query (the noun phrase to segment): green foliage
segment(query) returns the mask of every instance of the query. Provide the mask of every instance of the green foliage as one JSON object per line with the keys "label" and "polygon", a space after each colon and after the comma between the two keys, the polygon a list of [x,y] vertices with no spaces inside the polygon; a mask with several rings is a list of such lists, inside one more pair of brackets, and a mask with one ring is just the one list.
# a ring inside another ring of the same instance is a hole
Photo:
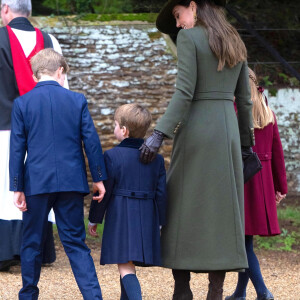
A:
{"label": "green foliage", "polygon": [[93,1],[93,5],[95,13],[104,14],[113,14],[128,13],[133,11],[131,0],[103,0],[101,1]]}
{"label": "green foliage", "polygon": [[41,2],[34,1],[34,10],[36,7],[36,11],[41,11],[50,10],[57,14],[79,14],[86,13],[109,14],[134,13],[139,13],[158,12],[164,4],[166,0],[100,0],[45,0]]}
{"label": "green foliage", "polygon": [[144,13],[141,13],[137,14],[85,14],[77,18],[84,21],[92,21],[90,22],[97,21],[103,22],[112,21],[144,21],[152,23],[154,23],[156,19],[157,15],[158,14],[152,13],[148,13],[150,14]]}
{"label": "green foliage", "polygon": [[281,80],[282,78],[283,83],[293,87],[294,86],[299,86],[299,82],[297,78],[295,77],[291,77],[283,73],[279,73],[278,75]]}
{"label": "green foliage", "polygon": [[160,10],[164,5],[167,1],[165,0],[131,0],[134,12],[159,12]]}
{"label": "green foliage", "polygon": [[295,87],[299,87],[300,85],[300,81],[295,77],[291,77],[290,76],[289,81],[290,86]]}
{"label": "green foliage", "polygon": [[152,41],[156,39],[162,38],[161,37],[162,35],[161,34],[158,30],[157,32],[152,32],[148,33],[148,35],[151,40]]}
{"label": "green foliage", "polygon": [[265,76],[262,78],[263,84],[266,88],[267,87],[272,86],[274,84],[269,80],[270,76]]}
{"label": "green foliage", "polygon": [[276,97],[277,93],[278,90],[275,88],[274,87],[270,87],[269,90],[270,95],[274,97]]}
{"label": "green foliage", "polygon": [[278,219],[281,220],[288,220],[292,222],[293,224],[297,226],[300,225],[300,208],[296,207],[287,207],[283,209],[278,209]]}
{"label": "green foliage", "polygon": [[91,0],[43,0],[42,5],[46,8],[50,9],[55,13],[59,15],[60,14],[76,14],[90,12],[94,12],[94,9],[93,4],[97,1]]}
{"label": "green foliage", "polygon": [[285,83],[289,83],[289,76],[283,73],[279,73],[278,76],[283,79],[283,80]]}
{"label": "green foliage", "polygon": [[274,82],[270,81],[270,76],[268,75],[263,77],[262,78],[263,86],[267,88],[268,88],[270,95],[275,97],[277,93],[277,90],[274,86],[273,88],[273,83]]}
{"label": "green foliage", "polygon": [[285,229],[283,228],[281,234],[277,236],[271,237],[265,237],[259,236],[255,237],[256,245],[257,243],[258,248],[260,248],[268,250],[276,250],[289,251],[293,251],[292,247],[295,245],[299,244],[299,240],[300,236],[298,232],[293,231],[290,233]]}
{"label": "green foliage", "polygon": [[255,237],[256,245],[257,243],[258,248],[262,248],[268,250],[274,250],[293,251],[293,247],[300,244],[300,232],[299,228],[300,222],[300,208],[296,207],[287,207],[278,209],[278,219],[289,224],[288,226],[293,228],[289,230],[285,228],[282,228],[282,234],[272,237],[263,237],[259,236]]}

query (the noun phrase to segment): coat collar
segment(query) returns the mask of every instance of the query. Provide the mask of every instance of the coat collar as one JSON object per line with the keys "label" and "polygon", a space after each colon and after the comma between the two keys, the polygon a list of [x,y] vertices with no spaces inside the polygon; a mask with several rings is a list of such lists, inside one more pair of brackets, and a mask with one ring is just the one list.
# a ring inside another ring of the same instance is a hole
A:
{"label": "coat collar", "polygon": [[23,17],[17,17],[10,21],[11,22],[7,25],[10,26],[12,28],[25,31],[35,31],[35,29],[27,18]]}
{"label": "coat collar", "polygon": [[61,87],[59,83],[57,81],[53,80],[48,80],[46,81],[42,81],[37,83],[35,87],[36,88],[47,85],[52,85]]}
{"label": "coat collar", "polygon": [[123,147],[134,148],[139,149],[142,145],[144,141],[143,139],[137,138],[127,138],[123,140],[117,147]]}

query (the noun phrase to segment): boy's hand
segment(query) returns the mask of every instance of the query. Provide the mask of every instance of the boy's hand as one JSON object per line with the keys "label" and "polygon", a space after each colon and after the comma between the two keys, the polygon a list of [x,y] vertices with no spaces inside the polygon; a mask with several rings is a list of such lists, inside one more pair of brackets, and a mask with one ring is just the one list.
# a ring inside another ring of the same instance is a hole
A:
{"label": "boy's hand", "polygon": [[100,182],[94,182],[93,185],[93,194],[100,193],[97,195],[93,196],[93,200],[98,201],[99,204],[102,200],[106,191],[104,186],[103,181],[98,181]]}
{"label": "boy's hand", "polygon": [[89,223],[88,226],[88,231],[90,235],[94,237],[98,237],[97,230],[97,224]]}
{"label": "boy's hand", "polygon": [[14,193],[14,204],[19,210],[23,212],[27,211],[27,206],[25,196],[26,195],[22,192],[17,191],[15,192]]}

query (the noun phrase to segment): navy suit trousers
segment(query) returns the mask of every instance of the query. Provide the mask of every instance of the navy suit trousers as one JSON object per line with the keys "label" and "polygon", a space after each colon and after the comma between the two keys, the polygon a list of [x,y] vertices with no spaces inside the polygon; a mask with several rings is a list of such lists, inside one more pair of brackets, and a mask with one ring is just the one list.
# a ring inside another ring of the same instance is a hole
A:
{"label": "navy suit trousers", "polygon": [[93,260],[90,254],[90,250],[85,243],[85,231],[83,211],[83,194],[75,192],[61,192],[36,195],[26,197],[27,207],[27,211],[23,213],[23,236],[21,250],[21,261],[23,288],[19,291],[19,300],[33,300],[38,299],[39,290],[37,286],[40,276],[42,260],[42,247],[46,234],[48,213],[53,206],[55,214],[56,222],[60,238],[71,265],[73,273],[79,288],[85,300],[102,300],[101,289],[97,277]]}

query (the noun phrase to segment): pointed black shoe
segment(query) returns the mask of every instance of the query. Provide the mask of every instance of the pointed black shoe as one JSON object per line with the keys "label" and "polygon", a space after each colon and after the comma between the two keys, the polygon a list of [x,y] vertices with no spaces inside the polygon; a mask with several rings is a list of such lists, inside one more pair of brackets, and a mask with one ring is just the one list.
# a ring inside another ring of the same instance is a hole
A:
{"label": "pointed black shoe", "polygon": [[229,296],[227,296],[226,295],[225,300],[246,300],[246,297],[236,297],[233,295]]}
{"label": "pointed black shoe", "polygon": [[270,291],[266,291],[268,292],[264,293],[264,295],[257,297],[256,300],[274,300],[274,297]]}

